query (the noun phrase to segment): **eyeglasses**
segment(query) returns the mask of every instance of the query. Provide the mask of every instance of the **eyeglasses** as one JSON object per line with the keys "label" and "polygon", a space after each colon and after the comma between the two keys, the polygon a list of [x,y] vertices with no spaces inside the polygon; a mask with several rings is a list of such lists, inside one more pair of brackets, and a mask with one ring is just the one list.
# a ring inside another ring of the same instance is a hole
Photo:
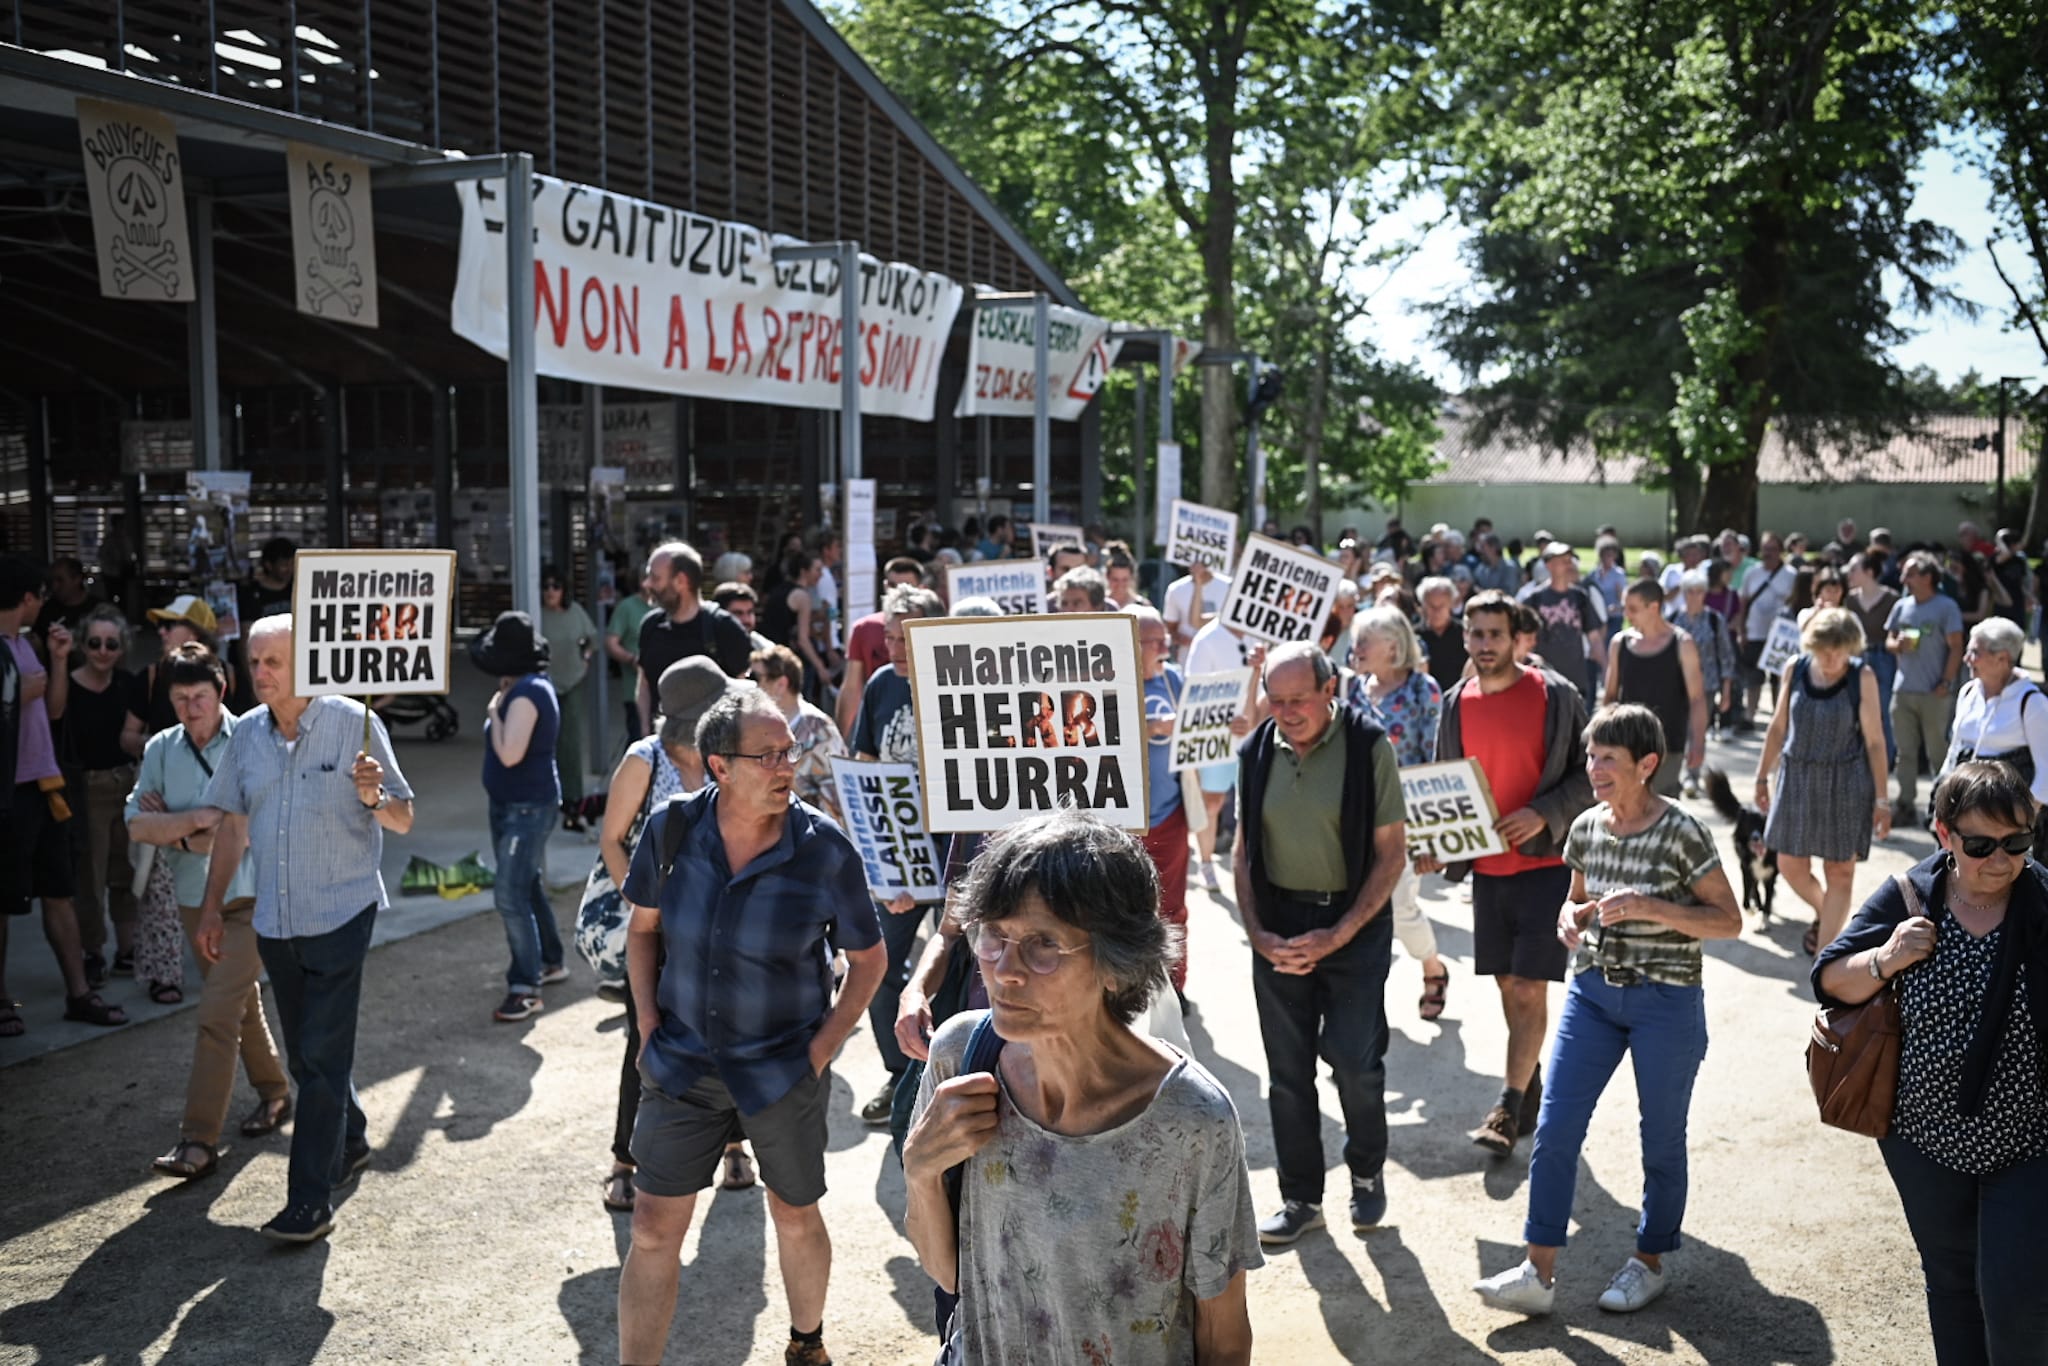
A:
{"label": "eyeglasses", "polygon": [[85,645],[88,650],[117,650],[122,648],[121,641],[117,638],[105,638],[93,637],[86,640]]}
{"label": "eyeglasses", "polygon": [[1087,951],[1092,947],[1089,943],[1065,948],[1048,935],[1039,933],[1013,939],[977,924],[968,930],[969,942],[977,959],[993,965],[1001,960],[1006,949],[1014,947],[1020,959],[1031,972],[1038,975],[1049,975],[1057,971],[1065,957]]}
{"label": "eyeglasses", "polygon": [[796,745],[785,749],[774,749],[755,754],[735,752],[727,752],[722,756],[732,759],[746,759],[755,761],[765,768],[771,770],[785,766],[794,766],[802,754],[801,748]]}
{"label": "eyeglasses", "polygon": [[2034,836],[2031,831],[2020,831],[2001,839],[1989,836],[1957,834],[1957,839],[1962,852],[1971,859],[1987,859],[1999,848],[2014,856],[2025,856],[2033,848]]}

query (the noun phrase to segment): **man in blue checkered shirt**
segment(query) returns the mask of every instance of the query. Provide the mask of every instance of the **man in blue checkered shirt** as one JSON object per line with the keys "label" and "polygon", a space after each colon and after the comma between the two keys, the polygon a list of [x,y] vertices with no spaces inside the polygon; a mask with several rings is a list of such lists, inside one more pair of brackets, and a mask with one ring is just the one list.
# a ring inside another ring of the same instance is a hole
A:
{"label": "man in blue checkered shirt", "polygon": [[[627,972],[642,1036],[639,1067],[644,1089],[631,1143],[636,1169],[632,1243],[619,1280],[620,1360],[649,1363],[662,1358],[675,1302],[680,1254],[699,1191],[710,1185],[726,1145],[743,1128],[756,1153],[776,1231],[791,1319],[787,1366],[830,1366],[821,1331],[832,1249],[818,1203],[825,1191],[827,1067],[873,997],[887,962],[859,851],[836,824],[792,795],[796,744],[780,708],[756,689],[727,693],[700,720],[696,740],[713,783],[650,817],[620,892],[632,909]],[[835,996],[832,967],[835,948],[847,955],[847,976]],[[658,944],[668,955],[657,971]]]}

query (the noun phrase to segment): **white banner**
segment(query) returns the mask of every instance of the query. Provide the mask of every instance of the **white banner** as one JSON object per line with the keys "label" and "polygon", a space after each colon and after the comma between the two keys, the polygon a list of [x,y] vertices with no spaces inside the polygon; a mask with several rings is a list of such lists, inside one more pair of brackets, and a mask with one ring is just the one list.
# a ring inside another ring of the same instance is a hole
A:
{"label": "white banner", "polygon": [[371,328],[378,326],[377,274],[370,174],[365,163],[296,142],[288,142],[286,147],[293,248],[293,285],[298,312]]}
{"label": "white banner", "polygon": [[1801,653],[1801,632],[1795,618],[1781,616],[1773,621],[1758,666],[1767,677],[1777,678],[1786,666]]}
{"label": "white banner", "polygon": [[1171,531],[1173,505],[1179,500],[1182,486],[1182,448],[1179,442],[1162,442],[1157,444],[1157,472],[1153,540],[1163,546],[1167,543]]}
{"label": "white banner", "polygon": [[168,117],[146,109],[80,98],[76,107],[102,296],[125,300],[193,302],[196,292],[185,197],[185,176],[174,124]]}
{"label": "white banner", "polygon": [[1234,513],[1175,498],[1172,502],[1164,540],[1166,561],[1186,568],[1202,562],[1220,576],[1229,575],[1235,562],[1238,517]]}
{"label": "white banner", "polygon": [[[840,405],[840,271],[835,261],[773,262],[773,249],[796,239],[539,175],[534,194],[537,359],[541,374],[621,387],[828,410]],[[860,280],[860,336],[855,347],[864,414],[928,421],[933,417],[937,376],[948,333],[964,296],[961,286],[944,276],[863,256]],[[464,221],[452,311],[453,330],[494,356],[507,355],[502,180],[458,183]]]}
{"label": "white banner", "polygon": [[295,690],[297,696],[346,695],[362,697],[402,693],[448,693],[456,558],[454,551],[301,550],[296,558],[293,607]]}
{"label": "white banner", "polygon": [[1476,760],[1470,758],[1402,768],[1400,774],[1406,813],[1406,833],[1410,860],[1427,856],[1447,862],[1464,861],[1508,852],[1506,843],[1494,826],[1499,818],[1484,771]]}
{"label": "white banner", "polygon": [[996,600],[1006,615],[1017,616],[1044,614],[1046,601],[1045,578],[1042,562],[1019,561],[994,561],[946,566],[946,590],[948,604],[957,604],[967,597],[982,596]]}
{"label": "white banner", "polygon": [[1066,806],[1087,810],[1124,829],[1143,831],[1148,825],[1146,735],[1135,617],[1120,612],[1013,618],[944,618],[905,622],[928,830],[935,833],[992,831]]}
{"label": "white banner", "polygon": [[845,549],[843,587],[845,623],[853,622],[876,611],[877,578],[875,549],[877,484],[874,479],[860,478],[845,481],[842,545]]}
{"label": "white banner", "polygon": [[[1036,386],[1036,308],[1028,302],[1020,305],[976,308],[971,334],[968,373],[954,413],[958,418],[980,415],[1034,417]],[[1048,309],[1048,415],[1054,420],[1077,421],[1106,376],[1108,361],[1101,355],[1109,329],[1108,322],[1074,309],[1054,305]]]}
{"label": "white banner", "polygon": [[1235,760],[1238,740],[1229,727],[1244,712],[1252,686],[1254,670],[1244,668],[1186,677],[1170,740],[1169,772],[1177,772]]}
{"label": "white banner", "polygon": [[847,834],[860,852],[872,896],[885,903],[906,892],[919,903],[944,900],[943,871],[933,842],[924,830],[922,801],[916,765],[862,762],[834,757],[831,763]]}
{"label": "white banner", "polygon": [[1254,533],[1248,537],[1220,615],[1224,624],[1247,636],[1276,644],[1317,639],[1342,576],[1339,567],[1318,554]]}

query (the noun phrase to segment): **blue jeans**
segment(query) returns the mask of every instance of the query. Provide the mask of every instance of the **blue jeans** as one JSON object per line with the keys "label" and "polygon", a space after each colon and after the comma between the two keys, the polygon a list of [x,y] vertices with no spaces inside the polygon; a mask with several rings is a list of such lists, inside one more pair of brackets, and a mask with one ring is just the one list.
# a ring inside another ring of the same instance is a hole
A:
{"label": "blue jeans", "polygon": [[1569,984],[1548,1069],[1530,1167],[1530,1197],[1524,1240],[1536,1246],[1561,1247],[1566,1244],[1581,1150],[1594,1107],[1625,1053],[1631,1058],[1638,1093],[1645,1186],[1637,1235],[1637,1251],[1655,1256],[1677,1248],[1688,1192],[1687,1121],[1693,1085],[1708,1044],[1702,988],[1646,983],[1625,987],[1610,985],[1596,969],[1575,975]]}
{"label": "blue jeans", "polygon": [[2042,1289],[2048,1266],[2039,1231],[2048,1223],[2048,1157],[2040,1157],[1982,1176],[1958,1172],[1932,1160],[1908,1139],[1895,1135],[1879,1141],[1880,1149],[1900,1196],[1922,1262],[1935,1355],[1939,1366],[2044,1366],[2048,1361],[2048,1296]]}
{"label": "blue jeans", "polygon": [[1890,651],[1879,646],[1866,649],[1863,657],[1877,678],[1880,694],[1879,703],[1886,745],[1888,768],[1896,764],[1897,748],[1891,715],[1891,697],[1898,669],[1897,657]]}
{"label": "blue jeans", "polygon": [[340,927],[321,935],[282,939],[260,938],[257,946],[275,994],[290,1074],[298,1090],[289,1164],[288,1203],[326,1206],[341,1175],[345,1151],[366,1148],[366,1120],[353,1086],[352,1073],[363,970],[377,914],[374,904]]}
{"label": "blue jeans", "polygon": [[504,803],[492,800],[489,815],[495,862],[494,903],[504,923],[511,959],[507,974],[508,992],[536,994],[543,967],[563,964],[564,952],[552,906],[548,899],[542,875],[546,843],[559,813],[552,803]]}

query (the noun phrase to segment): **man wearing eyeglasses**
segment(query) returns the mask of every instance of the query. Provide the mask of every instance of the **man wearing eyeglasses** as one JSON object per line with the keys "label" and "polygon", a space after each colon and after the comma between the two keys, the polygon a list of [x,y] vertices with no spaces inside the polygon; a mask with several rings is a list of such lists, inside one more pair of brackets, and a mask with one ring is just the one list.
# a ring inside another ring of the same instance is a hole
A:
{"label": "man wearing eyeglasses", "polygon": [[1325,1223],[1321,1211],[1326,1176],[1317,1085],[1318,1056],[1330,1063],[1345,1118],[1352,1226],[1360,1234],[1382,1224],[1387,1206],[1383,1169],[1388,1144],[1384,1097],[1387,1026],[1383,1002],[1393,943],[1389,901],[1406,859],[1404,802],[1396,758],[1383,730],[1337,700],[1337,667],[1313,641],[1273,648],[1263,664],[1268,717],[1253,730],[1240,752],[1240,853],[1234,864],[1238,903],[1253,950],[1253,985],[1270,1077],[1270,1108],[1283,1207],[1258,1225],[1262,1244],[1287,1245]]}
{"label": "man wearing eyeglasses", "polygon": [[[713,783],[651,816],[621,891],[633,911],[628,936],[628,977],[641,1036],[639,1067],[644,1087],[630,1148],[637,1163],[631,1249],[620,1274],[620,1360],[651,1363],[662,1358],[675,1302],[680,1255],[699,1191],[710,1185],[742,1117],[766,1186],[790,1311],[791,1335],[784,1360],[792,1366],[830,1366],[821,1333],[832,1247],[818,1204],[825,1191],[827,1067],[870,1003],[887,960],[859,853],[836,824],[792,796],[796,742],[778,706],[756,689],[721,697],[698,724],[697,741]],[[848,959],[845,980],[834,995],[832,961],[835,948]],[[657,971],[658,946],[668,955]]]}

